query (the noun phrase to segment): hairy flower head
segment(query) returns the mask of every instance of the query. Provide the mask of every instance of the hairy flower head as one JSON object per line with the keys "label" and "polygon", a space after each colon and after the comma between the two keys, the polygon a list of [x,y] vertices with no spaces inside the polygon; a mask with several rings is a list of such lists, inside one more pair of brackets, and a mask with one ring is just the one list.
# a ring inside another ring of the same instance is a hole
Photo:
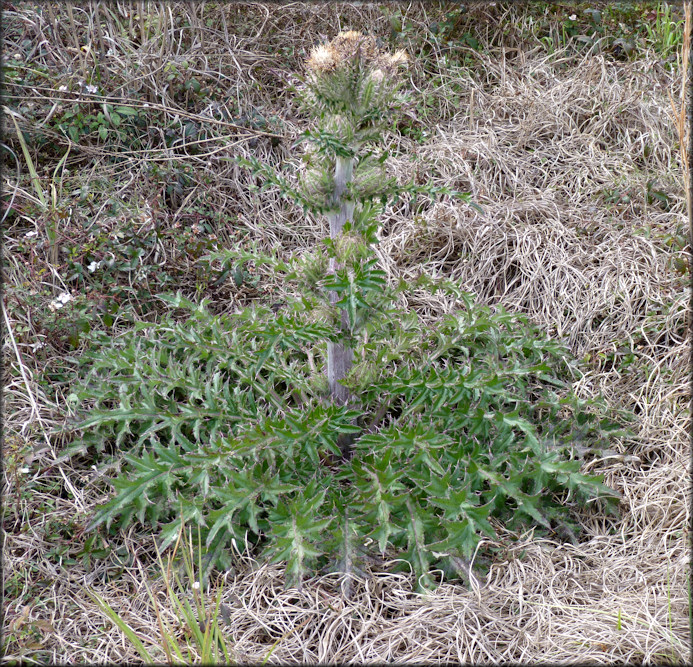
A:
{"label": "hairy flower head", "polygon": [[337,66],[340,60],[338,53],[328,44],[319,46],[312,50],[311,54],[306,63],[307,68],[316,74],[324,73],[333,71]]}
{"label": "hairy flower head", "polygon": [[[363,34],[357,31],[349,30],[338,34],[334,39],[313,49],[306,63],[307,69],[316,75],[327,73],[339,68],[348,66],[355,58],[359,58],[366,67],[374,72],[380,70],[383,76],[394,73],[398,66],[407,62],[408,58],[406,53],[400,50],[393,54],[382,51],[378,48],[375,37]],[[379,81],[383,79],[380,74],[376,74],[375,79]]]}
{"label": "hairy flower head", "polygon": [[371,77],[374,82],[377,83],[381,83],[383,80],[385,75],[382,69],[376,69],[371,73]]}
{"label": "hairy flower head", "polygon": [[403,50],[397,50],[393,55],[389,56],[389,61],[388,65],[393,68],[407,63],[409,59],[407,53]]}
{"label": "hairy flower head", "polygon": [[360,40],[363,36],[360,32],[356,31],[349,30],[344,32],[339,33],[338,37],[345,41],[356,41]]}

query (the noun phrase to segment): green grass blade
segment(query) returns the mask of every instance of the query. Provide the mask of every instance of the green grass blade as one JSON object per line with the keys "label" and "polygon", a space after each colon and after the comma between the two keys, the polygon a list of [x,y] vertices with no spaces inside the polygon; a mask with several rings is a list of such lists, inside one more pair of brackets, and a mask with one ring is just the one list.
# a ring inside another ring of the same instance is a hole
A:
{"label": "green grass blade", "polygon": [[48,205],[44,194],[40,186],[40,181],[23,135],[13,114],[12,116],[12,120],[16,129],[17,133],[27,165],[35,192],[43,207],[47,209]]}
{"label": "green grass blade", "polygon": [[121,629],[134,646],[145,663],[153,665],[154,661],[140,640],[135,633],[103,599],[97,594],[87,590],[87,593],[101,608],[115,625]]}

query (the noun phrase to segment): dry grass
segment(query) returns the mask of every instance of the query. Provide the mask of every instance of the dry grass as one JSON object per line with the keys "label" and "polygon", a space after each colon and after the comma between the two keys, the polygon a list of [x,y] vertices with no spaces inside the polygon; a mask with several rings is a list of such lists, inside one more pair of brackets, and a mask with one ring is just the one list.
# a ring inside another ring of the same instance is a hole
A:
{"label": "dry grass", "polygon": [[[636,415],[634,438],[617,443],[621,455],[588,463],[624,494],[619,522],[584,517],[585,537],[578,546],[501,533],[503,556],[469,589],[447,581],[425,598],[412,593],[412,578],[374,565],[371,580],[355,582],[353,597],[345,599],[334,575],[311,579],[301,592],[284,590],[280,568],[243,561],[237,570],[212,580],[210,599],[222,587],[224,632],[239,662],[315,663],[358,662],[482,662],[681,663],[690,655],[689,436],[690,285],[675,269],[688,261],[689,246],[670,242],[687,234],[686,189],[669,96],[680,91],[682,71],[664,69],[653,51],[622,63],[601,52],[579,57],[566,50],[549,55],[534,47],[467,52],[469,69],[449,65],[444,51],[429,43],[428,59],[412,58],[410,123],[429,133],[422,144],[398,134],[390,138],[393,173],[471,192],[484,213],[450,202],[401,203],[387,211],[378,253],[391,280],[421,272],[451,276],[485,302],[524,312],[548,332],[564,339],[589,370],[578,389],[585,397],[599,394]],[[143,148],[119,151],[120,163],[108,162],[113,149],[72,143],[62,204],[75,206],[74,216],[58,229],[62,241],[87,242],[90,228],[69,192],[95,183],[90,224],[114,230],[128,218],[145,235],[158,214],[160,225],[190,224],[186,208],[203,195],[211,207],[234,216],[233,226],[218,229],[218,248],[250,242],[287,253],[306,251],[327,233],[324,221],[303,215],[271,190],[261,196],[248,192],[248,176],[225,159],[237,153],[301,170],[302,162],[290,147],[305,124],[287,87],[312,45],[344,28],[366,29],[387,39],[389,25],[381,4],[291,3],[276,11],[255,3],[147,6],[147,13],[128,12],[120,4],[100,3],[100,23],[92,4],[70,8],[46,5],[43,14],[24,4],[4,11],[8,29],[5,52],[27,48],[26,61],[49,68],[43,86],[12,83],[22,132],[65,109],[76,94],[64,91],[100,63],[105,89],[137,106],[147,101],[153,119]],[[60,459],[60,443],[43,435],[69,417],[70,405],[62,390],[49,394],[39,380],[64,361],[48,335],[35,327],[36,311],[66,287],[59,269],[22,249],[22,238],[33,229],[44,235],[45,217],[26,213],[4,228],[6,293],[8,336],[4,390],[4,556],[6,656],[53,663],[131,662],[139,656],[84,591],[96,590],[163,661],[155,610],[144,589],[148,585],[171,620],[173,611],[154,565],[151,536],[129,532],[111,557],[86,563],[76,556],[86,538],[81,529],[108,490],[95,473]],[[164,75],[166,63],[185,60],[209,86],[225,91],[216,106],[178,98]],[[153,164],[190,166],[193,183],[183,195],[166,199],[149,176]],[[177,115],[209,128],[208,137],[167,146],[161,136]],[[176,261],[184,290],[195,263],[163,236],[148,261]],[[408,302],[429,326],[455,302],[421,293]],[[13,167],[4,171],[4,186],[28,212],[34,199],[27,174],[16,183]],[[221,287],[210,293],[219,311],[237,309],[259,295]],[[281,119],[272,129],[244,129],[232,120],[254,108]],[[68,142],[56,133],[57,158],[46,154],[37,169],[48,181]],[[417,30],[431,21],[432,8],[414,4],[405,9]],[[498,44],[499,27],[478,7],[476,20],[487,26],[488,44]],[[261,296],[276,298],[288,288],[265,274]],[[120,218],[109,213],[108,197],[125,197]],[[668,193],[668,208],[648,195],[648,184]],[[417,95],[431,101],[429,118],[416,105]],[[56,553],[56,529],[71,547]],[[33,289],[44,301],[27,305],[26,292]],[[52,16],[60,17],[60,30],[51,30]],[[77,48],[90,35],[91,50]],[[524,29],[517,15],[515,40]],[[43,357],[31,345],[46,344]]]}

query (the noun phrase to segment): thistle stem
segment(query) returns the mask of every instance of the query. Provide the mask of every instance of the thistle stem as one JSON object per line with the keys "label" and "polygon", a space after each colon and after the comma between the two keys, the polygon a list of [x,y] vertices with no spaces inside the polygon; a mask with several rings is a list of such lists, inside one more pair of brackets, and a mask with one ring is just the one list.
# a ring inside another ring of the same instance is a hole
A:
{"label": "thistle stem", "polygon": [[[353,174],[354,158],[347,158],[337,157],[334,178],[335,187],[333,197],[334,209],[327,215],[330,227],[330,238],[335,239],[341,235],[345,223],[353,216],[354,202],[345,202],[342,198],[348,184],[352,180]],[[353,349],[343,343],[328,342],[327,377],[331,396],[334,403],[338,405],[345,405],[349,401],[350,391],[338,382],[348,373],[353,361]],[[341,331],[348,331],[349,323],[346,311],[342,309],[341,316]],[[328,271],[332,274],[339,268],[335,258],[331,258]],[[338,302],[338,294],[334,291],[329,293],[329,299],[331,304]]]}

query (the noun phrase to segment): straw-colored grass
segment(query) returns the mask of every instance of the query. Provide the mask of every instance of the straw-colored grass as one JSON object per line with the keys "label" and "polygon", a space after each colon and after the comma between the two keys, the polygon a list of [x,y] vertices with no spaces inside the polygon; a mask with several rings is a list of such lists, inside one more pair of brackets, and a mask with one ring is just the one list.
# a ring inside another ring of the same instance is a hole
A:
{"label": "straw-colored grass", "polygon": [[[433,5],[396,5],[412,20],[409,124],[428,133],[423,141],[392,134],[390,168],[397,175],[471,192],[483,213],[452,201],[400,203],[386,211],[378,254],[390,279],[413,278],[421,271],[452,277],[484,302],[523,312],[553,336],[563,338],[588,371],[577,390],[635,413],[634,437],[617,442],[611,455],[584,463],[623,494],[621,518],[604,520],[584,514],[585,537],[576,545],[500,531],[497,558],[486,577],[473,577],[471,588],[446,580],[433,594],[418,596],[410,575],[388,573],[388,563],[372,563],[370,580],[356,581],[347,600],[334,574],[308,580],[302,591],[284,590],[281,566],[256,563],[246,555],[236,571],[212,576],[209,600],[222,588],[222,630],[239,663],[476,662],[682,663],[690,656],[690,294],[685,180],[669,94],[680,100],[682,68],[666,68],[652,49],[624,62],[598,49],[578,56],[568,47],[550,54],[530,41],[512,50],[498,46],[501,27],[512,24],[514,45],[528,28],[522,9],[476,7],[486,54],[465,47],[468,68],[451,65],[444,49],[427,40],[424,28],[434,19]],[[58,242],[87,243],[84,218],[97,228],[114,230],[129,218],[145,237],[160,210],[159,225],[191,224],[186,208],[204,195],[211,206],[234,217],[234,223],[217,231],[219,248],[250,242],[285,254],[306,252],[326,235],[326,222],[303,214],[271,190],[261,195],[248,191],[249,176],[227,160],[231,154],[251,155],[286,168],[304,168],[290,146],[305,126],[289,90],[303,57],[317,41],[347,27],[389,36],[385,4],[292,3],[279,8],[257,4],[133,4],[45,5],[45,12],[17,3],[4,12],[6,54],[47,40],[25,55],[31,69],[47,66],[41,84],[11,81],[12,109],[23,132],[66,109],[77,93],[57,90],[92,71],[100,47],[103,87],[135,105],[149,104],[152,120],[146,148],[121,151],[119,164],[108,160],[112,149],[72,143],[62,205],[74,207],[73,218],[58,218]],[[151,589],[169,625],[177,620],[158,571],[151,535],[128,530],[107,560],[82,560],[83,527],[109,490],[97,473],[61,457],[61,439],[45,435],[71,415],[67,388],[49,391],[42,377],[67,363],[47,332],[35,325],[38,310],[67,287],[58,267],[25,250],[27,231],[45,232],[16,136],[6,121],[7,138],[24,172],[17,183],[11,155],[5,153],[4,187],[27,212],[5,225],[5,310],[3,547],[5,596],[3,628],[6,656],[44,663],[132,662],[138,652],[85,591],[96,591],[136,633],[151,654],[165,660]],[[185,60],[209,86],[219,86],[218,103],[184,103],[164,75],[165,64]],[[210,293],[218,310],[235,310],[257,297],[279,300],[288,288],[261,267],[262,293],[221,287]],[[148,177],[153,164],[191,167],[193,184],[178,199],[161,197]],[[183,290],[191,290],[194,261],[162,235],[148,262],[176,262]],[[208,137],[167,147],[160,137],[179,115],[211,129]],[[456,307],[454,299],[420,292],[407,302],[433,328],[437,316]],[[47,192],[68,142],[47,126],[58,156],[44,154],[36,168]],[[278,116],[281,123],[268,129],[240,129],[239,109]],[[72,191],[92,187],[92,209],[80,208]],[[120,217],[110,214],[107,198],[122,198]],[[648,195],[653,188],[666,193],[668,206]],[[417,57],[417,46],[428,45],[429,55]],[[427,98],[429,117],[416,101]]]}

